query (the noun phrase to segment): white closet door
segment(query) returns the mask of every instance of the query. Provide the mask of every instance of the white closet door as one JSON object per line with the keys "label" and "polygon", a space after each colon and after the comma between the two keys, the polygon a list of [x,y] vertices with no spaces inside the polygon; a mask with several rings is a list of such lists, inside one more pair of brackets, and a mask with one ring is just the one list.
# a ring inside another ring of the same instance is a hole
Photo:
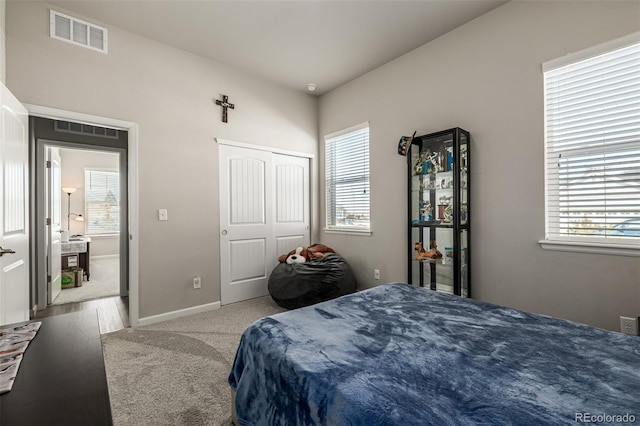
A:
{"label": "white closet door", "polygon": [[276,257],[300,246],[308,246],[310,238],[310,222],[309,201],[310,197],[309,174],[309,159],[279,154],[273,154],[275,203],[274,208],[274,232]]}
{"label": "white closet door", "polygon": [[220,223],[221,301],[222,305],[267,295],[268,276],[277,264],[277,257],[297,246],[309,244],[309,160],[305,158],[276,154],[266,151],[221,144],[219,152],[220,164]]}

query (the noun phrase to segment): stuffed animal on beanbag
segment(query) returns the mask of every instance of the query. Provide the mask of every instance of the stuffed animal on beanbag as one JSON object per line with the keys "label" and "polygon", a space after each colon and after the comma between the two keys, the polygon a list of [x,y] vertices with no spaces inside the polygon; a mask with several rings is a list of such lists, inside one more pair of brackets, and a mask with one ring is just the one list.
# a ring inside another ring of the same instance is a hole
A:
{"label": "stuffed animal on beanbag", "polygon": [[286,262],[287,264],[302,263],[310,260],[324,257],[325,253],[335,253],[334,249],[322,244],[314,244],[307,247],[298,247],[286,254],[279,256],[278,261],[282,263]]}
{"label": "stuffed animal on beanbag", "polygon": [[302,263],[306,262],[306,256],[309,254],[305,253],[304,255],[302,254],[303,248],[304,247],[299,247],[295,249],[295,253],[291,254],[286,258],[286,264]]}

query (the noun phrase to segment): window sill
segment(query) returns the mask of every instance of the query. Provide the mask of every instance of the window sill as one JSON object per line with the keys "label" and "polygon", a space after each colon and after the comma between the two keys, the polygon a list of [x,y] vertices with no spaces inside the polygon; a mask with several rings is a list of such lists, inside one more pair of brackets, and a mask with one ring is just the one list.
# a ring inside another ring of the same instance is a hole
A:
{"label": "window sill", "polygon": [[108,234],[102,233],[98,234],[85,234],[86,237],[89,237],[98,239],[115,238],[119,238],[120,234],[118,233],[110,233]]}
{"label": "window sill", "polygon": [[367,236],[371,236],[373,231],[369,230],[363,230],[343,228],[326,228],[325,227],[324,232],[330,234],[342,234],[346,235]]}
{"label": "window sill", "polygon": [[562,251],[569,252],[582,253],[601,254],[623,256],[629,256],[633,257],[640,256],[640,246],[628,244],[630,245],[595,243],[573,242],[566,241],[540,240],[538,242],[543,250]]}

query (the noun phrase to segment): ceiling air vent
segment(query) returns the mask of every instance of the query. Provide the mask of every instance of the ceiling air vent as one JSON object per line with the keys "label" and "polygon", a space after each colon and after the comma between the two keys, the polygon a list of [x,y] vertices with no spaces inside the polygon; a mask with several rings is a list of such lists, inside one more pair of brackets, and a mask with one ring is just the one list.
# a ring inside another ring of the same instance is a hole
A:
{"label": "ceiling air vent", "polygon": [[95,25],[52,10],[50,12],[50,37],[102,52],[107,54],[107,29]]}
{"label": "ceiling air vent", "polygon": [[81,134],[114,139],[119,139],[119,130],[115,129],[96,126],[72,122],[55,120],[54,130],[58,132]]}

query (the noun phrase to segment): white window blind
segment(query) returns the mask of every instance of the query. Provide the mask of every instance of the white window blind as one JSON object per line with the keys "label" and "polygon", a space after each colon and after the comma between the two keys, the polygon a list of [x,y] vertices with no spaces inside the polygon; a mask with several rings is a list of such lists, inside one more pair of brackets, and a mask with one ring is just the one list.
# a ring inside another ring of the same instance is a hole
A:
{"label": "white window blind", "polygon": [[94,234],[111,234],[120,232],[120,180],[118,172],[94,170],[87,169],[85,172],[85,212],[86,216],[85,225],[85,233],[89,235]]}
{"label": "white window blind", "polygon": [[370,231],[370,184],[369,161],[369,130],[368,123],[331,135],[325,137],[325,148],[326,209],[327,228],[337,230],[355,230]]}
{"label": "white window blind", "polygon": [[608,46],[595,53],[569,63],[545,65],[544,73],[545,109],[546,239],[550,240],[610,244],[640,244],[640,45],[637,36],[634,42],[620,42],[618,46]]}

